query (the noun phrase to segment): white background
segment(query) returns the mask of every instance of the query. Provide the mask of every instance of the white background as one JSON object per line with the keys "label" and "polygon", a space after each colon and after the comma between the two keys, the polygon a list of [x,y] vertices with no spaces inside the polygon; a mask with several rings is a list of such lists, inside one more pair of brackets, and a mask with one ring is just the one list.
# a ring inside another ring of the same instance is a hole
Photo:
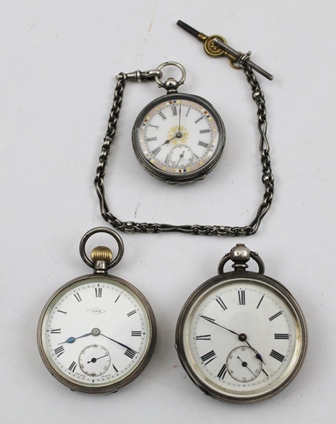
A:
{"label": "white background", "polygon": [[[332,0],[309,1],[297,0],[213,0],[208,2],[147,0],[139,1],[90,0],[28,1],[2,0],[0,18],[0,155],[1,199],[0,371],[1,422],[6,424],[29,423],[196,423],[281,423],[294,419],[299,423],[335,423],[335,418],[335,261],[335,67],[336,3]],[[58,287],[74,277],[90,272],[77,253],[81,236],[90,228],[106,224],[100,215],[93,180],[113,95],[116,73],[153,69],[166,60],[180,61],[187,69],[187,79],[181,90],[203,96],[213,104],[222,116],[227,130],[227,142],[222,159],[206,180],[185,187],[169,186],[149,176],[138,164],[131,148],[131,129],[138,112],[152,99],[165,93],[153,83],[128,83],[106,178],[106,191],[112,212],[123,220],[192,224],[245,225],[252,221],[263,194],[256,122],[256,108],[243,72],[233,70],[226,59],[214,59],[204,55],[202,44],[174,24],[180,19],[208,35],[221,33],[236,50],[253,52],[252,59],[276,76],[273,82],[258,77],[266,98],[273,171],[275,176],[275,195],[273,204],[256,235],[239,239],[171,234],[122,234],[126,249],[124,259],[112,272],[133,283],[147,296],[157,316],[158,340],[151,362],[139,378],[114,395],[96,396],[71,392],[48,373],[39,356],[36,343],[36,327],[40,311],[47,299]],[[204,396],[189,379],[179,363],[174,347],[175,324],[180,310],[189,294],[205,280],[215,275],[219,260],[237,241],[260,253],[266,265],[266,274],[284,283],[300,303],[308,323],[310,342],[305,364],[297,377],[287,389],[270,400],[247,406],[225,404]]]}

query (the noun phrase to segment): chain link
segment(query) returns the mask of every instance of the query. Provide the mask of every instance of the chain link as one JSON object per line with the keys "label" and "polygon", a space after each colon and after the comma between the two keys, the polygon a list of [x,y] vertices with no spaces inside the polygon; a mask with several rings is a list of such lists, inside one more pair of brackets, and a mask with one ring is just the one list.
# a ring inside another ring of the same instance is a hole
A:
{"label": "chain link", "polygon": [[94,182],[99,200],[100,208],[102,217],[111,225],[118,230],[125,232],[159,233],[164,232],[178,232],[199,235],[240,236],[248,236],[256,233],[260,225],[261,221],[270,208],[273,199],[274,189],[274,178],[272,173],[269,144],[267,138],[267,126],[265,98],[255,75],[250,67],[245,65],[244,59],[240,63],[252,90],[252,97],[257,106],[258,127],[260,134],[260,141],[259,148],[261,156],[262,172],[262,182],[265,188],[263,199],[257,210],[256,215],[250,224],[243,227],[236,226],[202,225],[177,225],[153,223],[142,223],[130,221],[122,221],[112,214],[108,206],[105,195],[104,180],[110,149],[116,133],[118,119],[122,104],[123,95],[128,74],[121,73],[117,75],[117,82],[115,90],[113,103],[108,122],[107,130],[104,139]]}

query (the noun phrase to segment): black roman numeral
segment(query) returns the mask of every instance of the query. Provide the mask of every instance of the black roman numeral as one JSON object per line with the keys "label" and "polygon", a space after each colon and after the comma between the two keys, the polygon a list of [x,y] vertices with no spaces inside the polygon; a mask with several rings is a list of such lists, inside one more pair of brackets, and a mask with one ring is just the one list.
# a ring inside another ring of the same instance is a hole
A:
{"label": "black roman numeral", "polygon": [[211,132],[210,131],[210,129],[205,129],[198,131],[202,134]]}
{"label": "black roman numeral", "polygon": [[130,348],[128,348],[125,352],[124,354],[130,358],[133,359],[135,355],[137,352]]}
{"label": "black roman numeral", "polygon": [[54,351],[54,352],[57,357],[61,356],[64,352],[65,351],[63,346],[61,346],[57,347]]}
{"label": "black roman numeral", "polygon": [[95,288],[95,297],[97,298],[101,298],[102,296],[102,288]]}
{"label": "black roman numeral", "polygon": [[70,371],[75,372],[76,366],[77,368],[77,363],[74,361],[73,361],[68,368]]}
{"label": "black roman numeral", "polygon": [[202,141],[199,141],[198,144],[200,146],[206,148],[210,145],[209,144]]}
{"label": "black roman numeral", "polygon": [[211,351],[207,353],[202,356],[201,357],[202,362],[206,365],[216,358],[216,354],[213,349],[212,351],[211,349]]}
{"label": "black roman numeral", "polygon": [[211,335],[209,334],[207,335],[200,335],[196,336],[196,340],[205,340],[210,341],[211,339]]}
{"label": "black roman numeral", "polygon": [[263,368],[262,371],[266,376],[268,379],[269,377],[269,376],[265,370]]}
{"label": "black roman numeral", "polygon": [[141,335],[141,331],[131,331],[131,336],[140,337]]}
{"label": "black roman numeral", "polygon": [[238,301],[239,305],[245,305],[246,303],[245,290],[239,290],[238,293]]}
{"label": "black roman numeral", "polygon": [[260,300],[256,308],[257,310],[259,308],[264,298],[264,295],[263,295]]}
{"label": "black roman numeral", "polygon": [[177,110],[175,105],[171,106],[172,111],[173,115],[173,116],[177,116]]}
{"label": "black roman numeral", "polygon": [[226,310],[227,308],[227,307],[224,302],[219,295],[218,297],[217,295],[216,300],[219,305],[220,305],[223,310]]}
{"label": "black roman numeral", "polygon": [[161,110],[160,112],[157,113],[161,116],[161,117],[164,121],[166,119],[166,117],[162,112]]}
{"label": "black roman numeral", "polygon": [[284,340],[289,339],[289,334],[287,333],[275,333],[274,335],[274,339],[279,340]]}
{"label": "black roman numeral", "polygon": [[61,334],[61,329],[51,329],[51,334]]}
{"label": "black roman numeral", "polygon": [[270,317],[269,318],[270,322],[271,321],[282,315],[282,311],[280,311],[278,312],[272,316]]}
{"label": "black roman numeral", "polygon": [[156,141],[157,139],[157,137],[150,137],[152,138],[147,138],[146,141],[148,142],[152,141]]}
{"label": "black roman numeral", "polygon": [[217,377],[223,380],[224,379],[227,372],[226,364],[224,364],[217,375]]}
{"label": "black roman numeral", "polygon": [[283,361],[285,357],[285,356],[274,350],[272,350],[270,354],[270,356],[279,361],[279,362],[283,362]]}
{"label": "black roman numeral", "polygon": [[155,157],[161,150],[161,147],[159,146],[155,148],[152,152],[152,153]]}
{"label": "black roman numeral", "polygon": [[128,318],[129,317],[135,314],[136,312],[136,310],[134,310],[128,313],[127,314]]}
{"label": "black roman numeral", "polygon": [[197,124],[199,122],[203,119],[203,116],[202,116],[196,120],[195,123]]}
{"label": "black roman numeral", "polygon": [[79,293],[74,293],[74,296],[79,303],[80,301],[81,303],[82,299]]}
{"label": "black roman numeral", "polygon": [[64,314],[67,314],[67,312],[61,310],[57,310],[57,312]]}

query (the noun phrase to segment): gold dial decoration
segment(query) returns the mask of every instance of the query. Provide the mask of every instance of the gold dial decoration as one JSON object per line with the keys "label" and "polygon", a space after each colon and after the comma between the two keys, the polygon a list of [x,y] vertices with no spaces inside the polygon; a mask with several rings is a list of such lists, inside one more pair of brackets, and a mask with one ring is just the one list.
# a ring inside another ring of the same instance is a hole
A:
{"label": "gold dial decoration", "polygon": [[183,126],[179,127],[177,126],[173,126],[168,133],[167,138],[167,140],[171,140],[174,145],[182,143],[186,143],[188,142],[189,134],[188,129]]}

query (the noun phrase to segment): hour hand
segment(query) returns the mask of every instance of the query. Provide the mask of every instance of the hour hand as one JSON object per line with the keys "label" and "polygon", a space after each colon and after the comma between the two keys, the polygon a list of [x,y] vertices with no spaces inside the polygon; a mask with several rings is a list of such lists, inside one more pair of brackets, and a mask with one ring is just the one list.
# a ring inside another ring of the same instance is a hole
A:
{"label": "hour hand", "polygon": [[260,360],[265,366],[266,364],[263,359],[261,355],[257,350],[253,348],[247,340],[244,341],[247,343],[247,344],[253,351],[256,355],[256,358]]}
{"label": "hour hand", "polygon": [[89,332],[77,337],[72,337],[74,336],[69,337],[64,341],[58,344],[70,343],[74,343],[77,339],[81,338],[86,337],[92,334],[92,332]]}
{"label": "hour hand", "polygon": [[164,145],[169,144],[171,140],[175,139],[177,136],[178,135],[173,136],[172,138],[165,140],[165,142],[161,144],[161,146],[160,147]]}

